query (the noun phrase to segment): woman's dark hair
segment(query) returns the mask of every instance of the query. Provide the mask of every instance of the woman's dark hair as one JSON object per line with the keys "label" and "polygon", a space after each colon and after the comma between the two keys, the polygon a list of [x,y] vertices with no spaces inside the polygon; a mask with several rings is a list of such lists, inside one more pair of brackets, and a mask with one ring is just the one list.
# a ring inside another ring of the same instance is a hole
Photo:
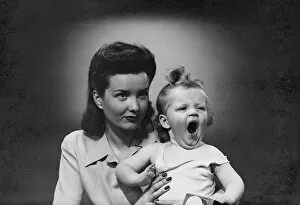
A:
{"label": "woman's dark hair", "polygon": [[163,128],[159,121],[159,115],[164,114],[166,114],[167,105],[167,101],[166,98],[169,91],[174,88],[177,87],[181,86],[187,88],[199,88],[203,90],[205,94],[206,98],[206,102],[208,109],[208,120],[207,124],[208,126],[212,124],[213,123],[213,119],[208,105],[208,98],[204,90],[203,86],[203,82],[197,79],[192,79],[189,72],[184,68],[186,67],[178,67],[180,68],[172,69],[169,73],[169,74],[166,78],[168,82],[161,90],[158,95],[156,102],[157,113],[156,114],[154,118],[154,126],[158,136],[161,142],[165,142],[170,141],[170,137],[167,129]]}
{"label": "woman's dark hair", "polygon": [[[138,74],[144,72],[148,75],[150,85],[154,77],[156,70],[156,64],[154,56],[149,50],[142,45],[136,44],[130,44],[119,41],[103,45],[93,56],[89,66],[88,83],[88,94],[87,105],[81,121],[81,128],[87,133],[89,137],[96,139],[101,138],[104,133],[105,125],[104,127],[105,119],[103,111],[96,106],[93,97],[93,92],[95,89],[102,98],[105,91],[108,87],[110,77],[117,74]],[[148,110],[141,126],[151,121],[151,118],[154,112],[150,102],[149,103]]]}

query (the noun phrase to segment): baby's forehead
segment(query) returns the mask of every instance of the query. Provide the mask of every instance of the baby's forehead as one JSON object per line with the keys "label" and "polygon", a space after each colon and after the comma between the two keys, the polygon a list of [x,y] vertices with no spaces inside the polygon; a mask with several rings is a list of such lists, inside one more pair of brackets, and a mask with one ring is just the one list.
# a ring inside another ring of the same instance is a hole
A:
{"label": "baby's forehead", "polygon": [[177,88],[172,88],[168,93],[166,97],[166,103],[169,105],[173,103],[183,103],[187,102],[200,103],[206,103],[207,101],[207,96],[203,89],[199,87],[175,87]]}
{"label": "baby's forehead", "polygon": [[207,97],[206,93],[204,91],[201,87],[192,87],[180,86],[176,86],[178,87],[171,88],[167,93],[166,97],[171,97],[169,96],[174,97],[191,96],[200,96]]}

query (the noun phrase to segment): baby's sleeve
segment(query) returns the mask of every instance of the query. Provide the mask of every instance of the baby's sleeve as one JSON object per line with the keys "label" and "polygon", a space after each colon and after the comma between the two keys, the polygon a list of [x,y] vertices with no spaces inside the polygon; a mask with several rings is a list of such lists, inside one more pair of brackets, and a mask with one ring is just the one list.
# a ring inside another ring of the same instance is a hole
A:
{"label": "baby's sleeve", "polygon": [[221,165],[227,163],[229,163],[229,159],[228,161],[227,156],[224,155],[220,150],[213,146],[210,146],[210,153],[211,159],[210,164],[213,165]]}

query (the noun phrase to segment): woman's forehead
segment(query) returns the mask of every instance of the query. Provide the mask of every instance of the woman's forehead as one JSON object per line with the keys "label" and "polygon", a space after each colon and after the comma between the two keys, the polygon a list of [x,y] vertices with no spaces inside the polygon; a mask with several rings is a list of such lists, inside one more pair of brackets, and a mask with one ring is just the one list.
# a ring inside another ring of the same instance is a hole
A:
{"label": "woman's forehead", "polygon": [[119,90],[117,89],[124,90],[130,90],[134,89],[141,90],[148,88],[149,88],[149,79],[146,73],[144,72],[137,74],[118,74],[114,75],[109,78],[109,84],[107,89],[114,90]]}

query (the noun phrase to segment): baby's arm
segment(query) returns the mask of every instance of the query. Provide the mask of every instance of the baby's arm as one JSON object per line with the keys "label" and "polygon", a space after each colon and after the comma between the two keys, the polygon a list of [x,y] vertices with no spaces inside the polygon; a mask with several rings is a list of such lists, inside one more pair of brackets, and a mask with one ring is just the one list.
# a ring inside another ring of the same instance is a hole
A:
{"label": "baby's arm", "polygon": [[218,201],[222,203],[233,204],[234,204],[238,203],[244,192],[244,184],[241,178],[232,167],[229,163],[227,163],[220,165],[216,165],[214,172],[220,181],[222,185],[225,189],[225,191],[223,194],[218,192],[214,194],[211,198]]}
{"label": "baby's arm", "polygon": [[154,143],[156,144],[151,144],[144,147],[140,149],[137,153],[125,160],[119,163],[116,169],[116,175],[118,180],[124,184],[128,186],[144,186],[150,184],[152,180],[155,176],[155,168],[153,164],[152,165],[153,160],[152,160],[154,156],[159,145],[159,143]]}

